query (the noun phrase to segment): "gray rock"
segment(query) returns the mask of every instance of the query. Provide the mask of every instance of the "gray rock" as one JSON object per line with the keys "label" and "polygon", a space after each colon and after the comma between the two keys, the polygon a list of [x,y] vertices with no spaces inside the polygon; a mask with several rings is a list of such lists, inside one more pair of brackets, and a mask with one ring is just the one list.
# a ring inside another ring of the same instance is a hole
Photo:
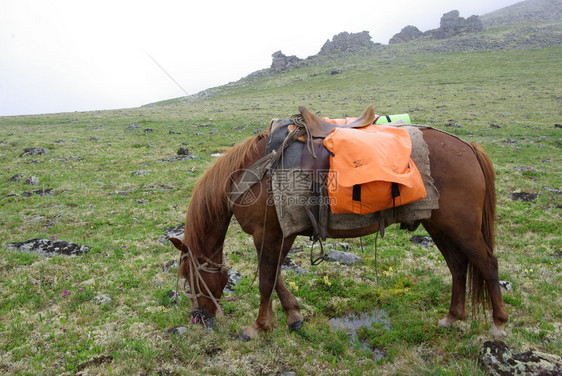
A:
{"label": "gray rock", "polygon": [[362,258],[351,253],[338,251],[333,249],[331,249],[326,256],[326,260],[331,261],[335,261],[345,265],[350,265],[358,263],[363,261],[363,259]]}
{"label": "gray rock", "polygon": [[242,278],[242,275],[238,272],[234,270],[228,270],[228,280],[226,285],[223,291],[225,293],[234,293],[234,289],[238,283],[239,283]]}
{"label": "gray rock", "polygon": [[96,304],[101,305],[107,305],[112,303],[112,300],[110,296],[106,294],[102,294],[93,298],[93,300]]}
{"label": "gray rock", "polygon": [[180,147],[177,152],[178,156],[179,155],[187,156],[191,154],[191,153],[189,149],[184,147]]}
{"label": "gray rock", "polygon": [[478,362],[482,370],[490,375],[497,376],[511,375],[518,376],[533,376],[562,375],[562,357],[555,355],[532,350],[521,353],[514,354],[505,343],[498,341],[486,341],[483,346],[479,354]]}
{"label": "gray rock", "polygon": [[183,335],[187,333],[188,331],[189,330],[185,327],[175,327],[177,328],[172,328],[167,330],[166,332],[170,334]]}
{"label": "gray rock", "polygon": [[179,225],[166,228],[164,234],[166,235],[161,236],[159,240],[161,244],[168,244],[169,240],[168,239],[172,237],[182,240],[184,236],[184,231],[185,227],[184,223]]}
{"label": "gray rock", "polygon": [[536,200],[538,196],[539,195],[535,193],[523,192],[513,192],[511,196],[512,201],[516,201],[529,202]]}
{"label": "gray rock", "polygon": [[281,268],[281,269],[285,271],[287,270],[292,271],[296,274],[306,274],[310,273],[309,271],[297,265],[291,258],[287,256],[283,262]]}
{"label": "gray rock", "polygon": [[33,175],[26,179],[25,184],[30,185],[39,185],[40,181],[41,180],[37,177]]}
{"label": "gray rock", "polygon": [[43,148],[35,147],[31,147],[29,148],[25,148],[23,152],[20,156],[21,157],[31,155],[35,156],[36,155],[42,155],[47,154],[47,150]]}
{"label": "gray rock", "polygon": [[90,251],[90,247],[85,246],[65,241],[61,241],[49,240],[41,238],[27,240],[27,241],[11,243],[5,246],[6,248],[15,251],[30,253],[35,253],[41,256],[50,257],[57,255],[62,255],[69,256],[73,255],[80,256]]}
{"label": "gray rock", "polygon": [[38,196],[54,196],[54,191],[51,189],[42,189],[38,190],[27,192],[22,193],[22,196],[25,197],[30,197],[35,195]]}
{"label": "gray rock", "polygon": [[173,304],[177,304],[181,299],[180,295],[175,291],[177,290],[170,290],[167,294],[166,296],[170,301]]}
{"label": "gray rock", "polygon": [[167,273],[178,269],[179,264],[179,260],[170,260],[162,265],[162,271]]}
{"label": "gray rock", "polygon": [[19,182],[23,179],[24,175],[22,174],[17,174],[8,179],[9,182]]}
{"label": "gray rock", "polygon": [[431,237],[417,235],[410,237],[410,241],[415,244],[417,244],[423,247],[424,248],[431,247],[434,243]]}
{"label": "gray rock", "polygon": [[513,287],[511,282],[507,281],[499,281],[500,286],[501,290],[503,293],[511,291]]}
{"label": "gray rock", "polygon": [[145,176],[150,175],[150,173],[144,170],[139,170],[134,172],[133,171],[132,176]]}

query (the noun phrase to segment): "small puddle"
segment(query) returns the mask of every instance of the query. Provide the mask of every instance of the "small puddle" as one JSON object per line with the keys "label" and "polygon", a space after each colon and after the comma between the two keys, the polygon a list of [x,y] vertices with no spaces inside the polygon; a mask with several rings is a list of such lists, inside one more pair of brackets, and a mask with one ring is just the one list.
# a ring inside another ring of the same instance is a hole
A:
{"label": "small puddle", "polygon": [[346,333],[350,336],[350,342],[357,345],[360,350],[368,350],[374,354],[374,361],[383,359],[387,356],[384,352],[377,348],[373,349],[364,341],[357,338],[357,331],[362,327],[370,327],[374,323],[382,324],[389,332],[391,328],[390,320],[386,311],[379,309],[370,313],[352,314],[337,318],[333,318],[328,321],[328,323],[332,331],[340,330]]}

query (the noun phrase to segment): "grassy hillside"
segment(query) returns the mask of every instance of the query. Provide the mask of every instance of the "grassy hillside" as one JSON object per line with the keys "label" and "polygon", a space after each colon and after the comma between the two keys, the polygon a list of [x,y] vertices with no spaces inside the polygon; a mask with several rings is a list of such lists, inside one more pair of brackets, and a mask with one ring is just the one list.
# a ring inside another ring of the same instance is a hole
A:
{"label": "grassy hillside", "polygon": [[[174,272],[163,271],[162,264],[177,258],[175,248],[159,240],[167,227],[182,223],[194,183],[216,158],[212,156],[265,128],[273,117],[288,118],[300,104],[331,118],[358,114],[371,102],[380,114],[408,113],[415,122],[429,124],[485,146],[495,164],[497,175],[498,211],[498,255],[501,279],[512,282],[513,290],[503,295],[510,317],[506,343],[517,352],[530,347],[562,355],[562,323],[561,198],[562,128],[562,98],[561,47],[463,53],[423,53],[424,47],[390,46],[377,52],[323,60],[284,74],[249,78],[214,90],[198,97],[176,99],[136,109],[0,118],[0,371],[4,374],[35,374],[234,375],[276,375],[291,371],[301,375],[333,375],[340,374],[481,375],[477,362],[479,348],[488,337],[490,314],[475,316],[449,330],[438,328],[436,322],[446,314],[450,297],[450,276],[445,263],[435,246],[425,248],[410,242],[411,235],[427,235],[421,228],[413,234],[391,227],[378,247],[378,285],[375,281],[373,237],[364,238],[365,250],[361,252],[358,239],[348,241],[353,252],[366,259],[361,265],[343,267],[333,262],[310,267],[307,251],[290,254],[294,261],[312,274],[285,273],[285,280],[302,304],[306,322],[300,333],[289,333],[280,305],[275,300],[276,330],[246,344],[235,339],[241,328],[256,318],[259,297],[255,285],[239,302],[224,304],[230,317],[211,333],[191,323],[189,316],[166,296],[177,285]],[[361,330],[359,336],[385,357],[375,361],[373,353],[349,342],[347,335],[329,330],[327,319],[349,313],[369,312],[383,308],[389,315],[390,331],[380,324]],[[233,222],[225,245],[226,263],[244,277],[237,290],[247,287],[255,271],[256,259],[251,240]],[[6,250],[6,244],[34,238],[65,240],[93,247],[85,256],[48,258]],[[513,192],[537,193],[538,197],[532,202],[512,201]],[[187,147],[196,159],[173,160],[179,147]],[[45,147],[45,155],[20,156],[27,147]],[[53,189],[54,196],[21,195],[37,189]],[[186,325],[188,333],[173,336],[165,330]],[[109,294],[112,303],[98,305],[93,297]],[[33,175],[41,179],[38,186],[28,186],[22,181]],[[7,181],[16,174],[24,175],[21,182]],[[308,249],[308,239],[300,239],[297,245]],[[185,297],[179,304],[189,310]]]}

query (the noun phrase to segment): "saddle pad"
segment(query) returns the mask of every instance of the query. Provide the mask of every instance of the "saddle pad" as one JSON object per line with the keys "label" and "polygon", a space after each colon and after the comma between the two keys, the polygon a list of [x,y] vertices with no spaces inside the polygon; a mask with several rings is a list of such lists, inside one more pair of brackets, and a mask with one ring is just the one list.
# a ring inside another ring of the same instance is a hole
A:
{"label": "saddle pad", "polygon": [[331,153],[330,162],[330,171],[328,177],[328,191],[330,199],[332,213],[344,213],[367,214],[426,198],[426,193],[420,173],[411,158],[412,146],[409,134],[405,129],[375,124],[360,129],[346,128],[337,128],[324,140],[324,144]]}

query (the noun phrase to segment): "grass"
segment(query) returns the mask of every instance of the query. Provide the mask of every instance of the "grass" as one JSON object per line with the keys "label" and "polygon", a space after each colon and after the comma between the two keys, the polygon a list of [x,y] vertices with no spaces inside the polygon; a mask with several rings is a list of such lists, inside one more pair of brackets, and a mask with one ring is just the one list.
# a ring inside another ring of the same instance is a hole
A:
{"label": "grass", "polygon": [[[437,327],[437,321],[447,313],[450,296],[450,274],[436,247],[423,248],[409,242],[411,235],[427,235],[422,228],[412,234],[390,227],[383,241],[378,240],[377,268],[375,272],[374,237],[366,237],[363,251],[357,239],[348,240],[353,252],[364,258],[364,263],[347,267],[328,262],[310,267],[306,250],[290,256],[311,275],[286,274],[285,280],[301,303],[306,322],[300,332],[289,333],[281,307],[275,300],[276,328],[248,344],[237,340],[238,332],[255,319],[260,298],[255,285],[242,300],[224,305],[229,317],[213,332],[191,324],[185,311],[172,305],[166,295],[177,286],[174,273],[164,272],[160,265],[178,257],[172,246],[160,241],[165,228],[182,222],[194,183],[216,158],[211,156],[265,128],[273,117],[289,118],[301,104],[330,117],[358,114],[371,102],[380,114],[409,113],[414,121],[432,125],[484,146],[494,161],[497,173],[498,213],[498,255],[501,279],[513,282],[513,290],[503,295],[510,317],[506,343],[519,352],[531,347],[562,355],[560,286],[562,282],[560,211],[562,196],[547,188],[561,189],[561,130],[554,127],[561,117],[562,77],[559,67],[561,48],[444,54],[409,53],[406,46],[392,46],[378,53],[334,59],[271,77],[258,78],[219,88],[212,97],[195,100],[179,99],[134,109],[0,118],[0,297],[0,369],[3,374],[37,375],[74,374],[85,370],[94,374],[154,374],[265,375],[293,371],[300,375],[321,374],[480,375],[476,357],[490,326],[490,314],[480,314],[447,330]],[[392,330],[377,326],[362,329],[358,336],[387,355],[383,360],[373,361],[373,355],[354,346],[343,333],[330,331],[327,319],[352,312],[367,312],[382,308],[388,312]],[[233,222],[225,244],[226,262],[245,277],[236,290],[245,291],[253,276],[257,262],[251,239]],[[39,237],[62,239],[93,247],[85,256],[47,258],[5,250],[5,244]],[[17,173],[41,179],[38,188],[7,181]],[[166,162],[160,160],[175,157],[178,147],[187,147],[197,159]],[[511,201],[511,193],[518,191],[539,193],[534,202]],[[22,197],[21,193],[42,188],[54,189],[54,196]],[[49,154],[19,157],[24,147],[44,147]],[[113,302],[97,305],[92,297],[107,293]],[[187,325],[186,335],[167,334],[166,329]],[[308,249],[309,241],[300,238],[296,244]],[[331,75],[332,68],[341,68],[342,74]],[[141,169],[150,175],[132,176]],[[189,309],[185,297],[180,304]]]}

